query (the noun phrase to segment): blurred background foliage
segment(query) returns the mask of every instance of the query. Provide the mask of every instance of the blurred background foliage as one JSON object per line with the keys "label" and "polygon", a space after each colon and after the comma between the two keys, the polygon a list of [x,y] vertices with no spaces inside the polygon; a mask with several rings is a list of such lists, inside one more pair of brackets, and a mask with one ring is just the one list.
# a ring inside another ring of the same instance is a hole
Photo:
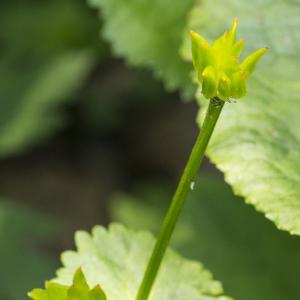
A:
{"label": "blurred background foliage", "polygon": [[[189,79],[191,66],[183,62],[174,48],[180,48],[186,18],[195,1],[170,1],[145,1],[143,10],[135,0],[132,7],[125,0],[122,4],[125,10],[123,21],[131,20],[127,28],[122,28],[127,36],[131,36],[130,43],[120,34],[118,43],[111,45],[106,42],[118,27],[118,16],[114,15],[109,0],[89,1],[93,7],[101,2],[100,21],[97,11],[89,7],[85,0],[13,0],[0,3],[0,192],[0,300],[26,299],[27,290],[42,285],[45,279],[53,277],[59,262],[58,256],[64,249],[73,247],[73,232],[78,229],[89,229],[93,225],[119,221],[135,228],[146,228],[156,232],[164,211],[197,133],[196,116],[198,109],[196,103],[183,101],[195,90]],[[298,279],[300,240],[276,229],[269,221],[234,196],[222,179],[222,175],[206,159],[201,178],[197,181],[174,239],[174,246],[186,256],[201,260],[224,284],[226,292],[240,300],[297,299],[299,292]],[[162,18],[157,17],[167,6],[169,12]],[[166,28],[173,28],[172,34],[165,36]],[[143,16],[135,19],[131,9]],[[102,17],[111,20],[104,24]],[[158,68],[162,63],[164,67],[163,72]],[[164,79],[164,84],[156,78]],[[136,34],[138,29],[143,35]]]}
{"label": "blurred background foliage", "polygon": [[[300,251],[300,239],[277,230],[272,223],[243,202],[243,200],[234,196],[228,185],[218,178],[214,177],[210,174],[205,173],[195,181],[194,188],[189,198],[183,215],[177,228],[172,245],[187,257],[203,262],[213,271],[216,278],[221,278],[226,292],[230,295],[234,295],[235,299],[243,299],[247,300],[256,299],[293,299],[300,290],[297,284],[297,277],[300,267],[300,261],[295,259]],[[135,229],[141,228],[153,230],[156,234],[160,226],[157,220],[162,218],[167,207],[165,199],[171,198],[172,191],[164,184],[145,181],[140,183],[132,194],[118,193],[111,198],[110,205],[113,219]]]}

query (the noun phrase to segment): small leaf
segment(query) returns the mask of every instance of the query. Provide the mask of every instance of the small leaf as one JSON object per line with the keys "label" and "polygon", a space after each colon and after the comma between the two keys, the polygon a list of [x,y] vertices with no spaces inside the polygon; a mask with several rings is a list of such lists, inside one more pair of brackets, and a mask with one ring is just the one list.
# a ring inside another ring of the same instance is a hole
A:
{"label": "small leaf", "polygon": [[87,283],[83,273],[81,269],[79,269],[75,272],[73,282],[74,287],[75,287],[82,290],[89,290],[89,287]]}
{"label": "small leaf", "polygon": [[99,285],[98,285],[96,286],[92,289],[92,290],[90,294],[90,300],[105,300],[107,299],[103,291]]}
{"label": "small leaf", "polygon": [[44,290],[39,289],[35,289],[28,293],[29,297],[34,300],[106,300],[106,297],[99,285],[91,290],[88,285],[84,275],[81,269],[78,269],[75,273],[73,278],[73,282],[70,287],[56,283],[52,282],[46,282]]}
{"label": "small leaf", "polygon": [[40,289],[36,289],[28,293],[28,295],[31,299],[36,300],[54,300],[52,299],[59,300],[67,300],[67,292],[68,288],[65,286],[59,284],[48,282],[45,285],[45,290]]}

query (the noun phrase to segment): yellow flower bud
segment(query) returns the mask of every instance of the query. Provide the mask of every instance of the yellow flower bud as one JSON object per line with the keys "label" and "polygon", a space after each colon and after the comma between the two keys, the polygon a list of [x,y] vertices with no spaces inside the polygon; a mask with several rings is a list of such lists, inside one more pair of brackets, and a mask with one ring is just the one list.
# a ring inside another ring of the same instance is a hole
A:
{"label": "yellow flower bud", "polygon": [[236,41],[236,35],[238,22],[235,18],[230,29],[226,32],[211,45],[201,36],[191,30],[193,64],[198,75],[198,79],[202,86],[202,92],[205,97],[208,98],[218,97],[225,101],[231,98],[240,98],[246,95],[246,80],[254,71],[257,63],[265,52],[267,51],[267,48],[262,48],[252,53],[240,64],[239,59],[245,43],[243,39]]}

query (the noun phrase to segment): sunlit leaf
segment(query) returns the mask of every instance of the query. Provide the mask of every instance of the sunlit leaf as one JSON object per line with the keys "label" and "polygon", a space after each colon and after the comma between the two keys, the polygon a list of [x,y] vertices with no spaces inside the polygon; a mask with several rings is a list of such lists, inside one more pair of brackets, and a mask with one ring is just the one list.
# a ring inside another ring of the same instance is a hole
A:
{"label": "sunlit leaf", "polygon": [[[108,230],[99,226],[94,228],[91,235],[86,232],[79,231],[76,235],[76,239],[77,251],[68,251],[63,254],[62,259],[64,266],[58,273],[58,277],[55,282],[66,285],[70,285],[72,281],[73,275],[76,269],[82,268],[88,283],[91,287],[99,284],[105,292],[108,300],[134,300],[154,242],[154,238],[150,233],[143,231],[131,231],[120,225],[116,224],[111,224]],[[221,284],[213,279],[211,273],[203,268],[201,264],[197,262],[184,259],[172,250],[168,250],[152,293],[149,299],[172,300],[182,299],[197,300],[211,300],[215,299],[224,300],[229,300],[228,297],[222,296],[223,292]]]}
{"label": "sunlit leaf", "polygon": [[[229,104],[225,107],[207,152],[210,158],[225,175],[226,181],[232,185],[236,194],[245,197],[246,202],[254,205],[258,211],[262,212],[281,229],[286,230],[293,234],[300,234],[300,135],[299,131],[300,91],[300,75],[299,71],[300,59],[299,53],[300,37],[300,6],[298,1],[285,1],[255,0],[251,2],[236,0],[225,1],[214,0],[201,2],[192,13],[189,27],[207,37],[214,38],[220,34],[235,15],[240,19],[240,37],[245,38],[247,49],[252,50],[259,47],[267,46],[270,50],[259,65],[253,79],[249,80],[248,94],[243,100],[235,104]],[[183,51],[187,59],[190,57],[190,42],[187,41]],[[208,103],[199,95],[203,113]]]}
{"label": "sunlit leaf", "polygon": [[186,22],[187,16],[195,0],[180,1],[164,0],[155,0],[151,1],[145,0],[131,0],[127,1],[119,0],[88,0],[93,7],[100,9],[101,17],[104,21],[103,28],[103,34],[106,39],[111,42],[114,51],[116,55],[123,57],[132,65],[141,66],[154,70],[157,76],[165,81],[166,87],[172,90],[177,89],[181,89],[190,94],[194,89],[190,79],[191,66],[183,61],[180,57],[179,51]]}

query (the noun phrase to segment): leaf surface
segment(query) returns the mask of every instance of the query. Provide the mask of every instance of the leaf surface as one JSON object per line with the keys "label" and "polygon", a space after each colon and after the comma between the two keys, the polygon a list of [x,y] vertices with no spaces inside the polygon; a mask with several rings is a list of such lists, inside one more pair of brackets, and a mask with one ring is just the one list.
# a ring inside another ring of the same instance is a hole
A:
{"label": "leaf surface", "polygon": [[[270,221],[247,205],[241,199],[234,196],[229,186],[220,180],[206,175],[201,177],[195,181],[194,188],[187,202],[182,216],[176,229],[172,242],[173,246],[186,257],[199,260],[205,264],[222,283],[227,293],[236,299],[243,300],[267,300],[297,299],[300,293],[300,289],[298,277],[300,266],[299,254],[300,250],[300,237],[292,236],[286,232],[277,230]],[[152,184],[141,184],[133,195],[122,194],[116,195],[111,204],[112,219],[123,223],[132,228],[141,228],[151,230],[157,233],[167,204],[172,194],[167,186]]]}
{"label": "leaf surface", "polygon": [[[196,6],[192,13],[189,27],[207,37],[214,39],[227,27],[234,16],[240,19],[239,36],[246,39],[246,49],[250,51],[265,46],[269,47],[269,51],[258,66],[255,77],[249,79],[247,96],[237,103],[227,104],[218,123],[207,152],[210,158],[225,175],[226,181],[232,185],[236,194],[245,197],[246,202],[253,204],[258,211],[262,212],[281,229],[286,230],[293,234],[300,234],[300,138],[299,123],[300,101],[300,74],[299,70],[300,60],[300,4],[296,1],[283,1],[257,0],[251,1],[251,5],[246,1],[234,0],[226,1],[212,0]],[[201,121],[208,102],[199,94],[198,98],[202,106]],[[186,58],[190,58],[190,47],[188,39],[182,51]]]}
{"label": "leaf surface", "polygon": [[82,4],[77,1],[65,0],[61,1],[56,0],[48,2],[38,2],[33,5],[24,5],[24,3],[9,2],[1,4],[0,20],[1,53],[0,58],[0,156],[5,156],[17,154],[44,140],[64,124],[65,120],[62,108],[68,101],[75,100],[74,93],[78,91],[95,61],[93,53],[93,24],[90,20],[89,10]]}
{"label": "leaf surface", "polygon": [[51,58],[47,63],[39,63],[34,64],[31,60],[31,75],[23,71],[21,72],[14,67],[14,58],[8,58],[0,64],[0,88],[1,106],[0,117],[1,121],[0,128],[0,156],[5,156],[15,154],[29,147],[33,144],[45,138],[62,125],[63,120],[62,114],[57,107],[68,100],[71,94],[80,87],[82,80],[90,69],[92,61],[90,54],[87,52],[73,52],[71,51]]}
{"label": "leaf surface", "polygon": [[90,4],[94,7],[99,9],[104,22],[103,27],[103,34],[106,40],[111,42],[115,54],[126,59],[131,65],[142,66],[154,70],[155,74],[165,82],[168,89],[172,90],[177,89],[181,89],[189,94],[195,89],[190,80],[191,66],[185,62],[180,58],[179,51],[188,14],[195,0],[178,1],[168,0],[131,0],[127,1],[119,0],[89,0]]}
{"label": "leaf surface", "polygon": [[[154,238],[150,233],[141,231],[136,232],[129,230],[122,226],[117,224],[111,224],[108,230],[102,227],[98,226],[93,229],[92,235],[82,231],[76,234],[76,239],[77,251],[71,251],[65,252],[62,256],[64,267],[58,271],[58,277],[55,282],[66,285],[70,285],[75,270],[81,267],[87,279],[88,285],[93,286],[100,284],[109,300],[118,300],[122,299],[134,300],[145,268],[154,243]],[[223,291],[220,283],[214,280],[210,272],[204,269],[200,263],[184,259],[172,250],[168,250],[167,254],[164,261],[152,293],[149,299],[172,300],[182,299],[197,300],[229,300],[228,297],[223,296]]]}
{"label": "leaf surface", "polygon": [[53,238],[57,228],[53,221],[46,217],[21,208],[16,206],[10,205],[1,198],[0,207],[0,263],[1,267],[0,272],[0,299],[19,300],[27,299],[26,294],[28,290],[34,286],[38,286],[43,283],[43,279],[49,277],[55,269],[56,265],[54,261],[41,249],[41,245]]}

